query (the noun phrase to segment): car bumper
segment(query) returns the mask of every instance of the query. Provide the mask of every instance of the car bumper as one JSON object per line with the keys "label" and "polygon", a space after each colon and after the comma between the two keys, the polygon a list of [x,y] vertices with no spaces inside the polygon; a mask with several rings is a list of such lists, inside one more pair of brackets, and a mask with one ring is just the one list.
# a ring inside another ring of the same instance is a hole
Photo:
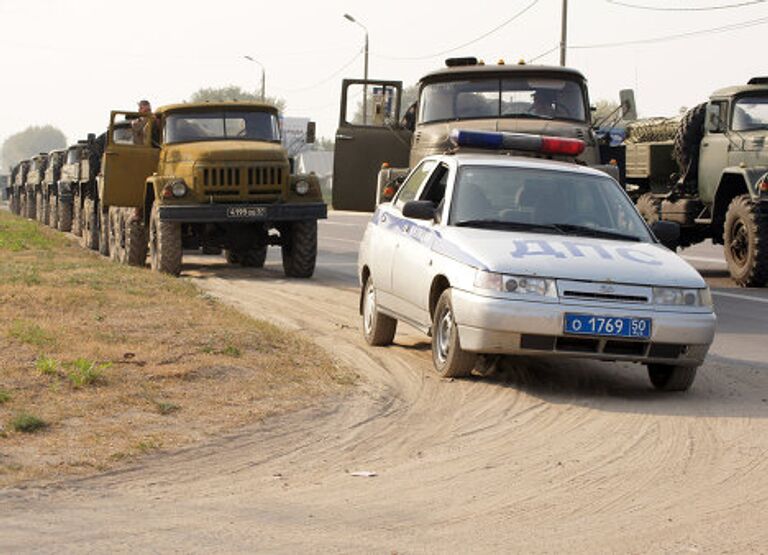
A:
{"label": "car bumper", "polygon": [[159,215],[161,220],[188,223],[241,223],[287,221],[322,219],[327,218],[327,206],[323,203],[305,203],[301,204],[214,204],[192,205],[174,205],[160,206]]}
{"label": "car bumper", "polygon": [[[649,310],[639,310],[635,307],[580,304],[541,303],[490,298],[454,289],[452,299],[462,348],[470,352],[496,354],[557,355],[605,360],[623,360],[648,363],[653,362],[691,366],[696,366],[702,363],[714,338],[715,324],[715,313],[668,312]],[[565,334],[564,329],[564,316],[566,312],[615,317],[635,317],[652,318],[652,333],[650,341],[616,337],[599,337]]]}

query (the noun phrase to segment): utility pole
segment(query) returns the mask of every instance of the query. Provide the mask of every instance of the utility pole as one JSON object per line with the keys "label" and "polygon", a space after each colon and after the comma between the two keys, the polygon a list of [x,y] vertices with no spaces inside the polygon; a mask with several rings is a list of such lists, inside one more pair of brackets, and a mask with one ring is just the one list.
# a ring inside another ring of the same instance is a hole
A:
{"label": "utility pole", "polygon": [[248,55],[243,56],[246,60],[250,61],[260,66],[261,70],[261,101],[264,102],[266,97],[265,94],[265,68],[263,64],[252,57]]}
{"label": "utility pole", "polygon": [[567,22],[568,0],[562,0],[562,7],[561,30],[560,53],[560,65],[565,67],[566,63],[566,57],[567,35]]}
{"label": "utility pole", "polygon": [[367,27],[366,27],[349,14],[346,13],[342,16],[349,21],[361,27],[365,31],[364,54],[364,79],[367,83],[364,85],[363,100],[363,124],[367,125],[367,108],[368,88],[367,84],[368,76],[369,50],[369,39]]}

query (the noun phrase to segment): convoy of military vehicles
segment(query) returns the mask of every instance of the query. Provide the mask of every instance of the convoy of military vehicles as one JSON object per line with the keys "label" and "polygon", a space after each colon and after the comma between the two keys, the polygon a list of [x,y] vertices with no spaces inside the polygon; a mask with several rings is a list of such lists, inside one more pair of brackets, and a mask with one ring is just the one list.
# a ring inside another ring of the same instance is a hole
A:
{"label": "convoy of military vehicles", "polygon": [[[281,246],[283,269],[287,277],[309,278],[314,273],[317,249],[317,220],[328,215],[316,175],[297,175],[280,141],[279,113],[273,105],[250,102],[184,103],[162,107],[149,117],[136,112],[111,112],[107,133],[91,136],[66,149],[40,154],[13,166],[8,189],[11,211],[79,237],[83,247],[96,250],[118,262],[144,267],[149,256],[151,269],[178,276],[184,249],[202,249],[208,253],[223,253],[229,262],[252,267],[263,267],[269,245]],[[313,141],[311,125],[307,137]]]}
{"label": "convoy of military vehicles", "polygon": [[[334,157],[333,206],[337,209],[370,211],[391,196],[413,165],[425,156],[455,149],[449,138],[457,129],[514,132],[524,141],[533,137],[571,141],[582,146],[566,154],[538,154],[512,146],[503,153],[544,157],[599,168],[620,180],[648,223],[667,222],[665,245],[682,248],[707,240],[723,245],[730,274],[740,286],[765,286],[768,279],[768,78],[754,78],[747,85],[724,88],[677,120],[630,122],[625,143],[612,147],[597,137],[585,77],[570,68],[513,64],[486,65],[474,58],[447,59],[447,67],[425,75],[418,84],[418,97],[400,120],[403,87],[400,81],[345,79],[342,83],[340,116]],[[264,264],[268,245],[280,245],[285,275],[310,278],[314,271],[317,248],[317,220],[327,216],[316,175],[296,175],[281,142],[277,109],[257,102],[184,103],[162,107],[150,116],[136,112],[112,112],[107,132],[66,148],[18,162],[7,178],[7,197],[11,211],[80,237],[82,245],[122,263],[144,266],[149,255],[151,269],[176,275],[180,272],[183,249],[201,249],[205,253],[223,253],[229,262],[258,268]],[[620,108],[628,120],[635,107],[623,97]],[[355,104],[361,93],[371,101]]]}

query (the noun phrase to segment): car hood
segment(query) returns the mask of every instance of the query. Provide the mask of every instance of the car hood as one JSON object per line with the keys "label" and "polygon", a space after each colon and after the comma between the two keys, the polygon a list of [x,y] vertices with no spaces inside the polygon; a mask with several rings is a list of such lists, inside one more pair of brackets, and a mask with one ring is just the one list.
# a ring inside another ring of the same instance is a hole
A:
{"label": "car hood", "polygon": [[448,227],[441,229],[433,245],[435,251],[473,266],[494,272],[565,279],[659,286],[704,287],[705,283],[700,274],[678,255],[659,244],[601,239],[585,237]]}

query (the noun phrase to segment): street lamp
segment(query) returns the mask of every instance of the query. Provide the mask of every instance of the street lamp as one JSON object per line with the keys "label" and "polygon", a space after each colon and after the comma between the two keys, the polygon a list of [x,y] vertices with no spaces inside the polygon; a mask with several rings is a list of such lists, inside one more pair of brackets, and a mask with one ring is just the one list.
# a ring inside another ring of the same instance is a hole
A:
{"label": "street lamp", "polygon": [[265,69],[263,64],[252,57],[247,55],[242,56],[247,60],[257,64],[261,67],[261,98],[262,102],[265,101]]}
{"label": "street lamp", "polygon": [[364,59],[364,79],[366,83],[364,86],[363,111],[363,124],[367,125],[367,92],[368,94],[367,85],[368,75],[369,53],[369,42],[368,31],[366,27],[349,14],[346,13],[342,16],[349,21],[358,25],[364,30],[365,34]]}

